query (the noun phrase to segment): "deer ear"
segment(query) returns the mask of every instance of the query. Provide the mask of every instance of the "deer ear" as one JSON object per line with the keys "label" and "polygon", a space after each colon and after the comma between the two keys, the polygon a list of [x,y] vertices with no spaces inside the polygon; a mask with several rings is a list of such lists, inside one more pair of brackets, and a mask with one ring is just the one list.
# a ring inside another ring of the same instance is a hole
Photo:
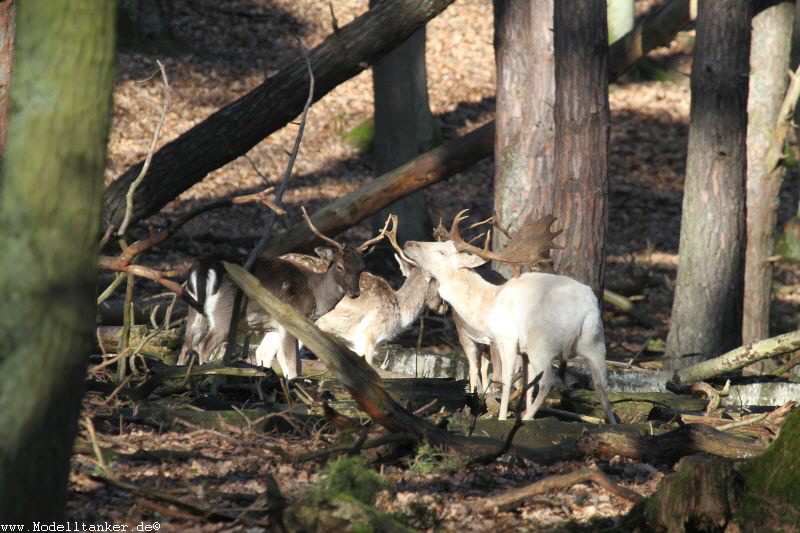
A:
{"label": "deer ear", "polygon": [[457,257],[458,257],[459,266],[466,268],[476,268],[486,263],[488,261],[476,255],[469,253],[459,253]]}
{"label": "deer ear", "polygon": [[315,252],[319,257],[331,263],[334,259],[334,252],[331,248],[325,247],[315,247]]}

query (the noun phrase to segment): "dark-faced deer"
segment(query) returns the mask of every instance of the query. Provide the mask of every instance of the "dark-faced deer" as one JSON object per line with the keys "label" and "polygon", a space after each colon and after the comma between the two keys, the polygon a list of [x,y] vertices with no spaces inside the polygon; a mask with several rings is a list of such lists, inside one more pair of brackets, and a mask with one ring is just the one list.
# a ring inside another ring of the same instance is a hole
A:
{"label": "dark-faced deer", "polygon": [[[377,346],[386,341],[391,340],[414,322],[426,304],[434,310],[442,304],[435,289],[431,287],[429,275],[405,257],[396,241],[397,217],[392,214],[381,234],[387,237],[398,252],[396,258],[406,279],[401,288],[395,291],[388,282],[381,277],[367,272],[362,273],[360,279],[360,295],[357,299],[346,296],[329,312],[318,319],[316,323],[319,328],[340,338],[356,353],[363,356],[371,365]],[[263,366],[270,366],[277,349],[276,340],[273,335],[273,346],[257,354],[257,363]],[[298,262],[308,268],[320,269],[319,259],[300,256],[287,257],[287,260]]]}
{"label": "dark-faced deer", "polygon": [[[303,208],[304,216],[311,229],[318,237],[332,245],[331,247],[319,247],[315,251],[324,263],[324,271],[316,272],[281,258],[257,260],[252,269],[252,273],[266,289],[304,315],[314,320],[331,310],[346,294],[357,299],[361,291],[358,280],[364,268],[363,253],[373,244],[381,239],[382,235],[367,241],[358,247],[342,244],[322,234],[313,224]],[[184,365],[193,351],[197,352],[200,363],[211,360],[216,350],[226,339],[233,309],[236,287],[227,277],[221,263],[201,262],[190,270],[186,290],[204,309],[202,315],[191,308],[188,315],[185,340],[178,362]],[[259,330],[276,331],[278,339],[278,359],[285,376],[291,380],[300,374],[300,361],[297,355],[297,340],[255,303],[246,302],[239,326],[239,330]],[[268,332],[262,344],[270,342]]]}
{"label": "dark-faced deer", "polygon": [[551,215],[526,223],[503,251],[499,253],[479,248],[463,241],[457,225],[465,218],[463,211],[454,218],[450,233],[451,240],[444,242],[406,242],[405,253],[439,282],[439,293],[465,323],[469,337],[480,344],[494,344],[500,356],[502,389],[500,419],[506,418],[513,374],[518,358],[522,356],[525,384],[542,373],[536,400],[532,396],[533,388],[526,390],[526,410],[522,418],[531,419],[544,401],[552,384],[552,362],[577,355],[584,359],[589,368],[601,403],[610,422],[616,422],[606,393],[605,350],[603,328],[597,300],[589,287],[565,276],[535,272],[523,274],[499,286],[492,285],[472,270],[493,258],[519,266],[533,265],[543,260],[541,256],[546,250],[556,247],[551,241],[561,232],[552,232],[550,228],[555,219]]}

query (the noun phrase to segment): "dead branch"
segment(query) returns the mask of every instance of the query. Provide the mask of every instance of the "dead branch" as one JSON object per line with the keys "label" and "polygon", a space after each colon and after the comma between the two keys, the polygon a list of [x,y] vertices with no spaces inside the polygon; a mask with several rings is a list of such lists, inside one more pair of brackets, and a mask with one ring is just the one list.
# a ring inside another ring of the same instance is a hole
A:
{"label": "dead branch", "polygon": [[231,522],[238,521],[246,525],[255,526],[268,527],[270,523],[239,516],[232,516],[217,510],[193,504],[164,492],[105,476],[90,475],[89,478],[95,481],[101,482],[107,485],[153,500],[166,502],[188,512],[212,521]]}
{"label": "dead branch", "polygon": [[161,114],[157,126],[155,130],[143,165],[136,179],[131,183],[126,195],[126,207],[125,214],[117,235],[121,236],[126,233],[132,217],[134,205],[133,197],[136,189],[142,181],[148,170],[169,108],[171,91],[164,66],[159,60],[155,60],[160,70],[164,87],[164,100]]}
{"label": "dead branch", "polygon": [[738,370],[748,365],[766,358],[796,351],[800,348],[800,329],[792,332],[773,337],[737,348],[718,357],[704,361],[674,372],[673,381],[685,384],[702,381],[721,374]]}
{"label": "dead branch", "polygon": [[[413,445],[419,441],[415,435],[407,433],[390,433],[370,440],[366,440],[361,447],[362,450],[374,448],[389,444],[406,444]],[[336,454],[349,452],[353,448],[352,444],[340,444],[316,451],[303,454],[295,457],[292,462],[306,462],[319,459],[325,459],[330,456]]]}
{"label": "dead branch", "polygon": [[596,468],[587,468],[566,474],[550,476],[529,485],[509,490],[497,496],[488,498],[481,509],[486,512],[493,511],[506,511],[514,508],[533,497],[542,495],[555,490],[564,490],[578,483],[592,482],[619,497],[634,502],[640,501],[642,496],[631,490],[620,486],[611,481],[602,471]]}

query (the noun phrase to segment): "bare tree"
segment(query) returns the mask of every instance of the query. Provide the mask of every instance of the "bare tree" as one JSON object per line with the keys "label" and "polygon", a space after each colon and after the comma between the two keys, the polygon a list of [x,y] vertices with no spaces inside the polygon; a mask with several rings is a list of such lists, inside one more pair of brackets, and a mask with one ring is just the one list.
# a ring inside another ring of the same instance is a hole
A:
{"label": "bare tree", "polygon": [[14,45],[16,0],[10,0],[0,3],[0,155],[4,150],[7,135],[8,113],[8,107],[9,99],[8,92],[11,76]]}
{"label": "bare tree", "polygon": [[62,520],[65,514],[67,478],[92,336],[98,252],[97,247],[103,178],[111,103],[115,3],[104,0],[28,0],[19,3],[8,137],[3,165],[4,184],[0,196],[0,407],[0,516],[5,523]]}
{"label": "bare tree", "polygon": [[747,241],[745,259],[743,320],[742,331],[743,342],[748,343],[769,337],[769,316],[771,296],[772,266],[767,257],[772,255],[775,242],[774,234],[777,216],[778,196],[786,167],[768,168],[767,155],[787,88],[791,40],[794,15],[794,7],[791,2],[785,1],[766,9],[753,18],[751,42],[747,137]]}
{"label": "bare tree", "polygon": [[720,0],[699,3],[695,55],[692,71],[689,141],[680,238],[680,256],[677,283],[666,350],[672,361],[667,365],[675,369],[720,354],[740,344],[745,226],[745,194],[747,107],[751,13],[751,2],[744,0]]}

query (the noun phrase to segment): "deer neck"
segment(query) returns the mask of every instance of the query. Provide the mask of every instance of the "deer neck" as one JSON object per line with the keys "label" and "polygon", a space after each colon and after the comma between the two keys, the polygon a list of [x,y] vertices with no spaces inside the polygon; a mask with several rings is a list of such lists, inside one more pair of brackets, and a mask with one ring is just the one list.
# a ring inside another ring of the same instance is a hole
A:
{"label": "deer neck", "polygon": [[467,269],[460,269],[445,278],[437,278],[439,285],[439,296],[446,301],[468,326],[471,330],[483,333],[488,331],[486,324],[486,317],[494,302],[499,288],[486,281],[477,273]]}
{"label": "deer neck", "polygon": [[335,307],[344,296],[344,290],[334,279],[333,264],[323,273],[311,272],[308,277],[309,284],[315,301],[315,309],[311,319],[315,320]]}
{"label": "deer neck", "polygon": [[400,316],[401,328],[407,328],[419,315],[425,301],[429,284],[429,280],[420,269],[416,268],[409,275],[396,293]]}

